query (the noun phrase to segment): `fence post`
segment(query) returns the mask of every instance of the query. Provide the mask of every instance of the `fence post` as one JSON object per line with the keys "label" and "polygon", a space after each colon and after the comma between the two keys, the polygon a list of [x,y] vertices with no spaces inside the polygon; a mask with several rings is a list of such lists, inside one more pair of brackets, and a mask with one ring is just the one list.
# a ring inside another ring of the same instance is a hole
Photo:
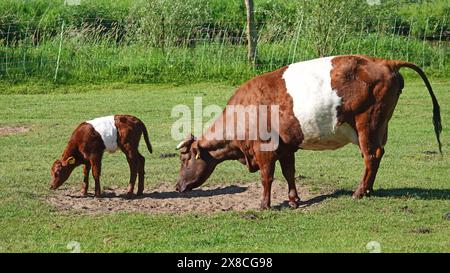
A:
{"label": "fence post", "polygon": [[248,61],[253,64],[257,63],[256,62],[256,54],[257,38],[257,34],[255,26],[254,17],[254,5],[253,0],[245,0],[246,9],[247,13],[247,29],[248,51]]}
{"label": "fence post", "polygon": [[426,37],[428,26],[429,28],[429,19],[427,16],[426,23],[426,24],[423,37],[422,50],[422,68],[425,67],[425,47],[426,41],[427,35]]}
{"label": "fence post", "polygon": [[56,66],[55,70],[54,81],[55,82],[57,81],[57,77],[59,68],[61,52],[62,48],[63,35],[64,27],[64,19],[62,22],[61,28],[60,41],[58,53]]}
{"label": "fence post", "polygon": [[11,25],[10,23],[8,26],[8,29],[6,41],[5,58],[5,71],[7,76],[9,77],[8,66],[8,57],[9,41],[9,37]]}
{"label": "fence post", "polygon": [[445,16],[442,22],[439,38],[439,42],[438,49],[439,47],[439,52],[445,52],[441,55],[443,55],[443,57],[440,57],[439,60],[439,68],[442,68],[445,62],[445,55],[446,57],[445,51],[441,51],[442,43],[442,39],[444,28],[446,22],[446,18]]}
{"label": "fence post", "polygon": [[407,56],[406,57],[406,61],[408,62],[410,61],[409,54],[409,45],[411,37],[412,29],[413,25],[413,21],[411,18],[410,21],[411,19],[410,24],[408,35],[406,47],[406,52]]}

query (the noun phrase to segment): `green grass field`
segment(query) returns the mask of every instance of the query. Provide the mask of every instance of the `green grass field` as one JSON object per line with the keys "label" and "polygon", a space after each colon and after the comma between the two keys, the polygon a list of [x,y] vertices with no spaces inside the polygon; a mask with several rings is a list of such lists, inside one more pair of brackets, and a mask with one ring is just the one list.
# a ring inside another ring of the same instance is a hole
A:
{"label": "green grass field", "polygon": [[[87,215],[76,212],[60,212],[43,201],[48,194],[49,173],[51,164],[62,152],[72,131],[78,123],[91,118],[116,113],[128,113],[138,116],[147,124],[155,152],[151,155],[147,153],[142,141],[141,151],[146,158],[146,188],[161,182],[175,183],[179,166],[178,158],[159,159],[160,153],[173,153],[177,142],[170,137],[170,129],[175,119],[170,116],[172,107],[177,104],[186,104],[192,107],[194,96],[202,96],[204,105],[213,104],[224,106],[234,89],[231,85],[206,83],[181,86],[111,84],[89,88],[85,86],[59,87],[51,94],[22,95],[18,94],[0,95],[0,127],[21,125],[31,127],[31,131],[21,134],[0,136],[0,252],[68,252],[67,245],[70,241],[80,242],[82,252],[347,252],[367,252],[366,244],[371,241],[379,241],[383,252],[450,252],[450,221],[443,218],[450,210],[450,112],[448,107],[450,103],[449,80],[433,80],[432,84],[441,105],[444,131],[442,135],[444,156],[433,153],[437,148],[431,121],[431,101],[423,83],[408,76],[405,89],[390,124],[389,140],[375,186],[375,197],[352,201],[348,192],[358,185],[363,165],[357,146],[348,146],[336,151],[322,152],[297,152],[297,176],[306,177],[297,179],[297,185],[306,187],[313,192],[335,190],[339,192],[309,210],[254,211],[255,217],[248,218],[242,212],[225,212],[208,215],[196,214],[177,214],[154,215],[146,213],[126,213]],[[114,185],[125,188],[128,182],[128,166],[122,153],[103,157],[102,187]],[[258,181],[259,173],[251,174],[239,162],[226,162],[218,167],[206,184],[223,183],[229,184]],[[81,168],[76,170],[63,187],[80,186]],[[277,168],[276,183],[282,183],[287,185]]]}

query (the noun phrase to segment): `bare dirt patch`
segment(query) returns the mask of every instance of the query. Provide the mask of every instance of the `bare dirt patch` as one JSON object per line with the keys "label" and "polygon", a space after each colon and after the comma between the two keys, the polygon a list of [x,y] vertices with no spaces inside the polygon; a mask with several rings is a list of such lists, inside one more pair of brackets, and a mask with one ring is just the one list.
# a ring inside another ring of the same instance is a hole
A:
{"label": "bare dirt patch", "polygon": [[[125,187],[104,188],[101,198],[94,198],[92,194],[83,197],[79,188],[73,187],[59,190],[46,197],[46,201],[60,210],[69,211],[73,210],[82,212],[87,214],[110,213],[124,211],[130,212],[159,213],[211,213],[225,211],[238,211],[257,210],[259,209],[262,187],[259,183],[252,183],[248,184],[226,185],[219,185],[205,186],[187,193],[180,194],[174,191],[174,185],[170,184],[163,184],[145,190],[143,196],[135,197],[131,199],[127,199],[125,195]],[[277,209],[288,207],[287,194],[287,184],[279,182],[273,184],[272,191],[272,208]],[[309,193],[306,188],[298,188],[301,200],[300,208],[305,208],[313,206],[327,198],[334,195],[330,193],[314,194]]]}
{"label": "bare dirt patch", "polygon": [[30,129],[30,127],[24,126],[0,126],[0,136],[12,135],[13,134],[25,133],[29,131]]}

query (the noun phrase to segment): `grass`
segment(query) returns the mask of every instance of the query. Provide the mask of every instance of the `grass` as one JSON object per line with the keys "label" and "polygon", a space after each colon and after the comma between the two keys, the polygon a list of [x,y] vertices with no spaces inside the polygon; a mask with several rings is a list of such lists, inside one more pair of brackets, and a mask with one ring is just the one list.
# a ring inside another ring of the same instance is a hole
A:
{"label": "grass", "polygon": [[[119,46],[108,42],[80,41],[76,38],[65,38],[62,48],[56,83],[63,84],[124,82],[129,83],[176,83],[181,84],[210,81],[236,84],[254,76],[294,62],[311,59],[317,56],[308,40],[299,38],[277,42],[261,43],[257,50],[258,64],[255,68],[246,61],[246,45],[235,45],[218,40],[213,42],[201,41],[194,47],[183,46],[160,49],[141,44],[135,44]],[[426,69],[429,74],[438,77],[444,77],[450,73],[450,67],[448,59],[449,45],[442,42],[434,44],[424,43],[418,39],[374,34],[368,35],[363,34],[347,38],[343,43],[337,44],[330,55],[359,53],[384,58],[405,60],[414,62]],[[55,39],[36,46],[22,45],[15,47],[4,47],[0,45],[0,82],[7,84],[24,84],[28,86],[37,82],[45,86],[54,82],[59,44],[59,40]],[[40,87],[42,93],[47,89]]]}
{"label": "grass", "polygon": [[[68,252],[67,245],[70,241],[79,241],[83,252],[203,252],[248,252],[367,252],[365,245],[371,241],[379,241],[383,252],[450,252],[450,222],[443,219],[443,215],[450,212],[450,174],[449,113],[450,95],[448,91],[449,79],[433,80],[433,86],[441,105],[444,130],[442,134],[444,157],[426,151],[437,151],[431,121],[431,101],[423,83],[407,76],[406,86],[390,125],[390,133],[385,156],[375,184],[375,197],[354,201],[347,192],[358,186],[363,164],[356,146],[348,146],[336,151],[322,152],[297,152],[297,174],[306,177],[297,181],[297,185],[308,187],[311,191],[342,190],[310,210],[255,211],[256,219],[244,217],[246,213],[226,212],[209,215],[196,214],[176,215],[152,215],[141,213],[122,213],[91,216],[73,212],[59,212],[42,200],[50,193],[48,189],[50,165],[61,153],[74,127],[83,120],[113,113],[129,113],[140,117],[148,126],[155,152],[152,156],[140,148],[146,158],[146,187],[162,182],[175,183],[179,163],[177,158],[159,159],[159,153],[173,153],[177,142],[170,137],[170,129],[174,119],[169,115],[173,106],[182,103],[192,107],[194,96],[202,96],[204,105],[213,104],[224,105],[234,90],[233,85],[204,83],[179,86],[167,85],[132,85],[122,84],[94,87],[90,90],[84,86],[73,86],[68,90],[57,88],[50,94],[21,95],[21,94],[0,95],[0,126],[31,125],[31,132],[0,137],[0,246],[0,252]],[[123,154],[106,155],[103,162],[102,186],[127,186],[128,168]],[[258,181],[259,175],[249,173],[239,162],[225,162],[215,171],[208,184]],[[77,186],[81,178],[81,169],[77,169],[63,187]],[[286,184],[277,168],[276,183]],[[421,233],[420,229],[428,229],[429,233]]]}

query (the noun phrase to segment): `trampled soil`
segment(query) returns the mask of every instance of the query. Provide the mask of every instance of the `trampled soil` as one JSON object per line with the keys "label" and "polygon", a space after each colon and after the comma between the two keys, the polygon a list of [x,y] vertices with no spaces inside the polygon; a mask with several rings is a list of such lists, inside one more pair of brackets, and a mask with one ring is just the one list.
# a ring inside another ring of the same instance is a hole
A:
{"label": "trampled soil", "polygon": [[23,126],[0,126],[0,136],[3,136],[15,134],[28,132],[30,129],[29,127]]}
{"label": "trampled soil", "polygon": [[[135,197],[131,199],[127,199],[125,195],[126,187],[108,188],[103,189],[102,197],[98,198],[94,198],[91,191],[86,197],[81,194],[80,188],[73,187],[64,189],[59,189],[46,197],[46,201],[60,210],[69,211],[76,211],[88,214],[109,213],[124,211],[130,212],[157,213],[211,213],[225,211],[237,211],[258,210],[260,203],[262,190],[262,186],[258,183],[231,185],[219,185],[203,186],[190,192],[181,194],[174,191],[174,185],[170,184],[164,184],[146,189],[143,196]],[[287,182],[275,181],[272,188],[272,208],[277,209],[288,207],[287,186]],[[311,194],[304,188],[297,187],[302,201],[299,208],[306,208],[317,204],[324,199],[333,195],[331,194]]]}

